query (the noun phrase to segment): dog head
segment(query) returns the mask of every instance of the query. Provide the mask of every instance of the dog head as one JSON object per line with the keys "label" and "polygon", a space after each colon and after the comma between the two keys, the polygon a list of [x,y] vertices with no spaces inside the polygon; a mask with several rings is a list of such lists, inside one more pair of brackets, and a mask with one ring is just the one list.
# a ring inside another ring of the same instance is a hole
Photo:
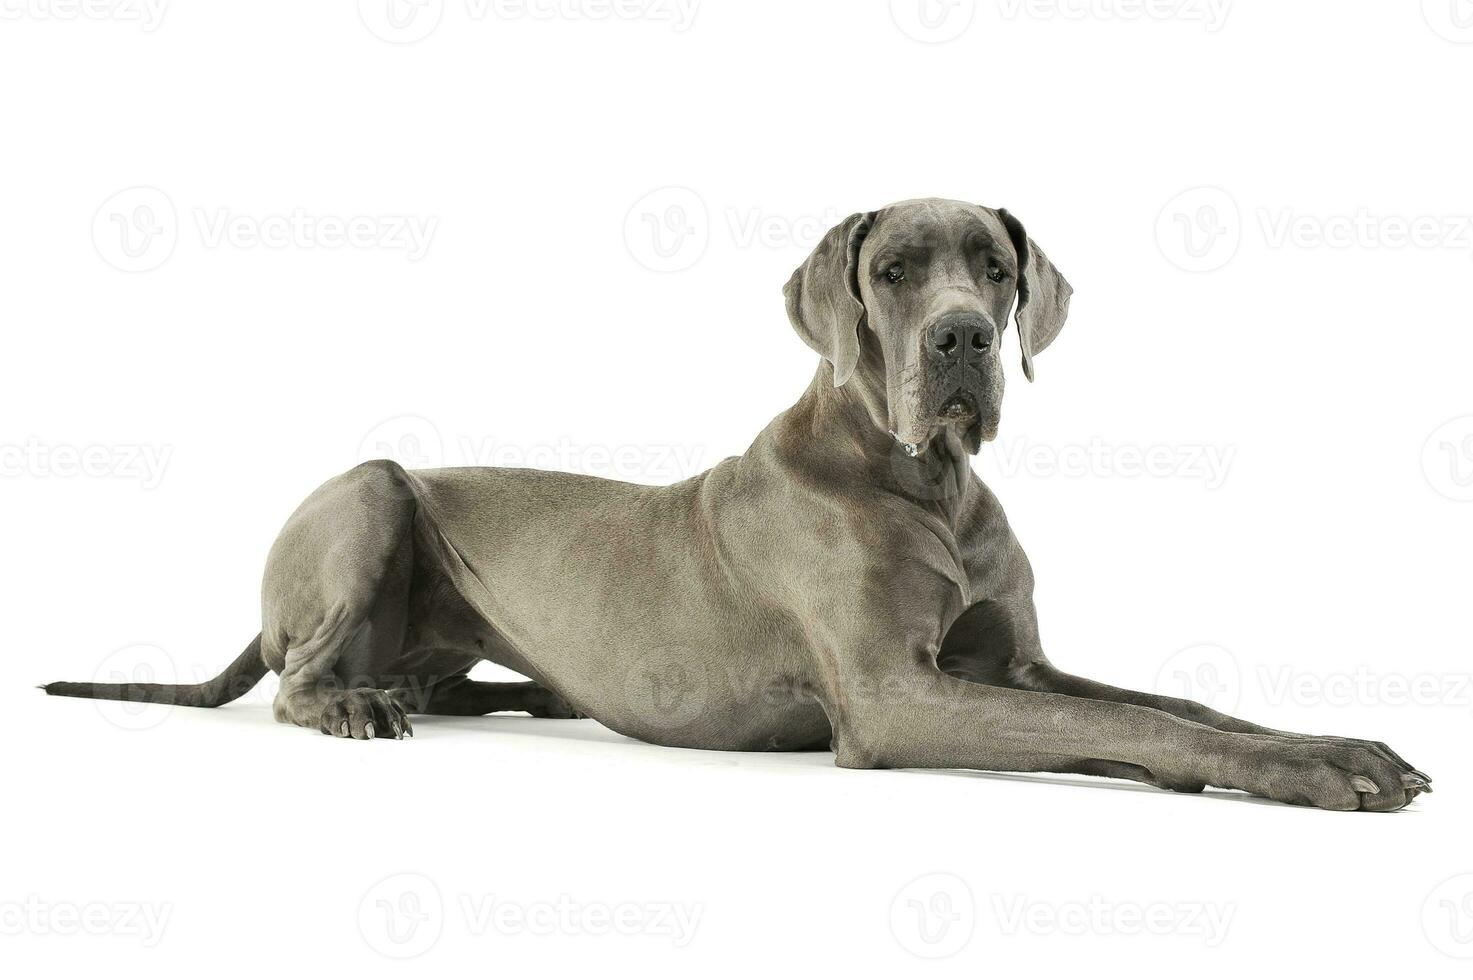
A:
{"label": "dog head", "polygon": [[883,390],[890,432],[919,454],[945,427],[953,427],[971,453],[997,434],[1004,381],[999,349],[1010,306],[1014,309],[1025,375],[1033,380],[1033,358],[1055,339],[1067,316],[1071,287],[1011,213],[962,202],[930,199],[901,202],[874,212],[854,214],[829,231],[787,283],[784,291],[789,317],[800,336],[830,363],[836,387],[870,364],[880,365],[881,377],[872,379]]}

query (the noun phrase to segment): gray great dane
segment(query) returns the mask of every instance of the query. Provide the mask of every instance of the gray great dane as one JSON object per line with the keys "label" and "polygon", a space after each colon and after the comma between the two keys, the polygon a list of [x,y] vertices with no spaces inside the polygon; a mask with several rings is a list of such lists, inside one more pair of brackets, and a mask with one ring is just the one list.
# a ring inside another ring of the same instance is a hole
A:
{"label": "gray great dane", "polygon": [[[1429,788],[1429,779],[1381,742],[1280,732],[1233,718],[1191,701],[1125,690],[1059,671],[1042,651],[1032,597],[1034,576],[997,500],[971,469],[968,458],[997,433],[1004,382],[1000,337],[1013,309],[1025,376],[1064,326],[1072,288],[1010,212],[948,200],[914,200],[851,216],[829,231],[784,288],[791,325],[823,361],[799,401],[769,424],[746,452],[675,486],[651,487],[528,469],[451,468],[411,472],[383,459],[362,464],[318,488],[289,519],[267,558],[261,633],[220,677],[197,685],[50,683],[49,694],[216,706],[242,695],[270,669],[280,674],[276,719],[347,739],[399,738],[412,733],[409,713],[472,715],[515,710],[548,717],[590,716],[623,735],[657,744],[715,750],[831,750],[841,768],[952,768],[1113,776],[1189,793],[1214,785],[1289,803],[1339,810],[1395,811]],[[467,676],[484,659],[531,677],[527,683],[487,683]]]}

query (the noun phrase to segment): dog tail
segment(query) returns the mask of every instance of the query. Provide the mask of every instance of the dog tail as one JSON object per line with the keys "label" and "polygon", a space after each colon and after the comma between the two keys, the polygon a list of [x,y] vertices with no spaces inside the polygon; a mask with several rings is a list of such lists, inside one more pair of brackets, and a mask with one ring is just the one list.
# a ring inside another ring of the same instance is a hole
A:
{"label": "dog tail", "polygon": [[195,684],[55,682],[41,686],[48,695],[168,704],[198,707],[218,707],[240,698],[252,689],[269,670],[261,657],[261,637],[260,633],[221,674],[206,682]]}

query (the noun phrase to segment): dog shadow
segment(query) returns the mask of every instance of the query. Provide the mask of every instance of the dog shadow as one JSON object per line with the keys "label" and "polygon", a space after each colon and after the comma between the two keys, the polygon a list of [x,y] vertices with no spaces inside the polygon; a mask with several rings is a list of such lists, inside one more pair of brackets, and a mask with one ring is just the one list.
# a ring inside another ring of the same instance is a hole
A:
{"label": "dog shadow", "polygon": [[[827,750],[747,752],[684,748],[656,745],[622,735],[591,719],[537,719],[512,712],[470,717],[411,715],[417,736],[484,737],[492,735],[576,743],[614,748],[621,755],[690,763],[694,754],[704,757],[701,762],[764,771],[791,773],[798,770],[833,772],[833,753]],[[1046,773],[1017,773],[961,769],[897,769],[889,771],[914,778],[979,780],[1160,796],[1309,811],[1315,808],[1296,806],[1232,790],[1208,789],[1198,793],[1179,793],[1125,780]],[[209,713],[234,722],[244,721],[247,712],[225,708]],[[275,726],[268,709],[260,720]],[[1401,814],[1417,812],[1414,806],[1393,812]]]}

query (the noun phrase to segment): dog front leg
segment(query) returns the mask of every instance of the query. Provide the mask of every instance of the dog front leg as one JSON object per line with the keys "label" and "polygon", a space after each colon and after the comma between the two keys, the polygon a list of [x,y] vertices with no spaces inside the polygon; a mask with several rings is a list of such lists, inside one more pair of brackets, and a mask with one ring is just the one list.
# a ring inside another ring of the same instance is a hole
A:
{"label": "dog front leg", "polygon": [[[1159,710],[1186,720],[1231,733],[1354,746],[1379,754],[1398,767],[1406,787],[1414,793],[1429,790],[1430,777],[1413,767],[1383,742],[1331,736],[1303,735],[1270,728],[1224,714],[1193,700],[1120,688],[1059,670],[1045,657],[1040,640],[1032,594],[1032,576],[1020,551],[1015,551],[1015,565],[1006,578],[1007,587],[995,597],[978,602],[967,610],[949,629],[937,661],[947,673],[975,682],[1043,693],[1052,693]],[[1156,779],[1144,780],[1165,786]]]}
{"label": "dog front leg", "polygon": [[1341,810],[1393,810],[1405,805],[1413,795],[1402,786],[1400,769],[1383,756],[1363,746],[1307,742],[1221,731],[1148,707],[978,684],[945,674],[918,655],[904,667],[878,667],[881,658],[841,658],[840,675],[825,703],[834,727],[837,765],[852,768],[969,768],[982,770],[1076,772],[1081,761],[1103,760],[1141,767],[1169,783],[1200,783],[1242,791],[1287,803]]}
{"label": "dog front leg", "polygon": [[1227,732],[1300,740],[1361,745],[1381,754],[1416,781],[1410,784],[1419,790],[1430,791],[1430,777],[1414,768],[1385,742],[1337,736],[1310,735],[1273,729],[1219,712],[1196,701],[1121,688],[1061,671],[1046,661],[1026,663],[1019,671],[1015,683],[1026,689],[1155,708]]}

